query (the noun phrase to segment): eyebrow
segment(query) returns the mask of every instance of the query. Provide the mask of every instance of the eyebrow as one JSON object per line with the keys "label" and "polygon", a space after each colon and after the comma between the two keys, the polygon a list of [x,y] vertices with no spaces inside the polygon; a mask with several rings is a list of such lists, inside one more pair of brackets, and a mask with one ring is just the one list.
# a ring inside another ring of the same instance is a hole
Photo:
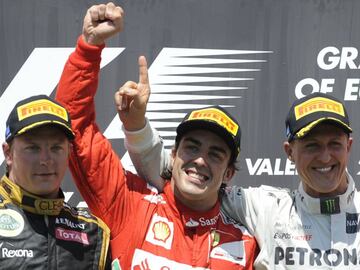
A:
{"label": "eyebrow", "polygon": [[[31,137],[29,136],[25,136],[27,137],[23,137],[23,140],[27,143],[35,144],[39,142],[39,139],[37,138]],[[52,137],[53,143],[57,144],[61,144],[66,138],[64,140],[61,138],[54,136]]]}
{"label": "eyebrow", "polygon": [[[185,139],[184,137],[184,141],[188,141],[193,143],[197,145],[197,146],[201,146],[201,142],[198,140],[194,138],[190,137],[186,137]],[[215,145],[211,145],[213,146],[210,146],[210,150],[211,149],[215,151],[220,152],[226,155],[227,153],[223,148]]]}

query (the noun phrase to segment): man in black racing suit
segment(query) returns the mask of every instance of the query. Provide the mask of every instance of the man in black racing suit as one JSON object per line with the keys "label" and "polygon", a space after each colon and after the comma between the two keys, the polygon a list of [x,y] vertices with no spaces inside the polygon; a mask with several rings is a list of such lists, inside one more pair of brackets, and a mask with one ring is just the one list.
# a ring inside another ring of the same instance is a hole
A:
{"label": "man in black racing suit", "polygon": [[110,258],[108,257],[109,229],[101,220],[91,214],[85,209],[78,209],[71,207],[64,202],[64,195],[60,188],[67,166],[71,141],[74,137],[67,111],[56,102],[44,95],[29,97],[17,103],[10,114],[6,124],[6,141],[3,146],[7,172],[0,181],[0,269],[110,269]]}

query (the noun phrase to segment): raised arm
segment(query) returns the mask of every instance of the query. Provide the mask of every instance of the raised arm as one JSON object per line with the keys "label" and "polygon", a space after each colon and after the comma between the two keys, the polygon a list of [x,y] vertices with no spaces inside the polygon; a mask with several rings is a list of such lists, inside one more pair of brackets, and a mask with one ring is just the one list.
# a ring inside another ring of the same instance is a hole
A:
{"label": "raised arm", "polygon": [[[101,52],[107,39],[121,31],[123,24],[123,10],[112,3],[92,6],[87,12],[84,19],[83,35],[79,37],[76,49],[70,56],[64,68],[55,98],[66,107],[70,114],[75,135],[69,165],[72,174],[78,188],[91,210],[108,224],[110,228],[114,229],[113,223],[118,224],[122,218],[118,216],[114,217],[111,213],[115,213],[119,215],[126,214],[125,210],[120,211],[114,208],[124,208],[123,200],[119,200],[125,189],[125,175],[119,158],[112,149],[110,144],[100,131],[95,121],[95,109],[94,98],[97,90],[101,56]],[[114,204],[115,199],[119,204]]]}

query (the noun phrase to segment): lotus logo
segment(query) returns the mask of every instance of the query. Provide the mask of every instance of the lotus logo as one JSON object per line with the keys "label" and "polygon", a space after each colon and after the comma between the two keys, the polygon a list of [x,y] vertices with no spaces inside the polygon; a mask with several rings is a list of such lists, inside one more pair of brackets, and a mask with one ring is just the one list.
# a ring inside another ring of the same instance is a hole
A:
{"label": "lotus logo", "polygon": [[24,221],[23,217],[19,213],[14,210],[10,209],[0,209],[0,236],[11,237],[17,236],[18,235],[23,231],[24,225]]}
{"label": "lotus logo", "polygon": [[154,238],[157,240],[162,241],[165,243],[168,238],[169,238],[170,234],[170,229],[168,224],[162,221],[157,221],[159,222],[154,223],[153,228]]}
{"label": "lotus logo", "polygon": [[19,228],[20,226],[20,225],[14,218],[7,214],[2,214],[0,217],[0,229],[5,230],[15,230]]}

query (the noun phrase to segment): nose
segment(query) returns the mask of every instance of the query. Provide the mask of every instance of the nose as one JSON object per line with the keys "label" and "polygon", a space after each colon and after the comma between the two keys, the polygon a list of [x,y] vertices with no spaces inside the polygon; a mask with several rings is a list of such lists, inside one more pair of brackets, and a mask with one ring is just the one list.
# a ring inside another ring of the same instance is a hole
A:
{"label": "nose", "polygon": [[325,146],[325,147],[322,148],[321,152],[320,152],[318,157],[320,161],[321,160],[324,163],[326,163],[330,161],[331,159],[331,152],[329,148]]}
{"label": "nose", "polygon": [[49,165],[47,164],[51,163],[52,159],[51,154],[49,150],[45,148],[46,149],[41,149],[40,156],[40,164],[43,165]]}
{"label": "nose", "polygon": [[194,163],[195,164],[200,167],[201,166],[206,166],[207,163],[203,155],[199,154],[201,155],[199,155],[196,157],[195,157],[193,161]]}

